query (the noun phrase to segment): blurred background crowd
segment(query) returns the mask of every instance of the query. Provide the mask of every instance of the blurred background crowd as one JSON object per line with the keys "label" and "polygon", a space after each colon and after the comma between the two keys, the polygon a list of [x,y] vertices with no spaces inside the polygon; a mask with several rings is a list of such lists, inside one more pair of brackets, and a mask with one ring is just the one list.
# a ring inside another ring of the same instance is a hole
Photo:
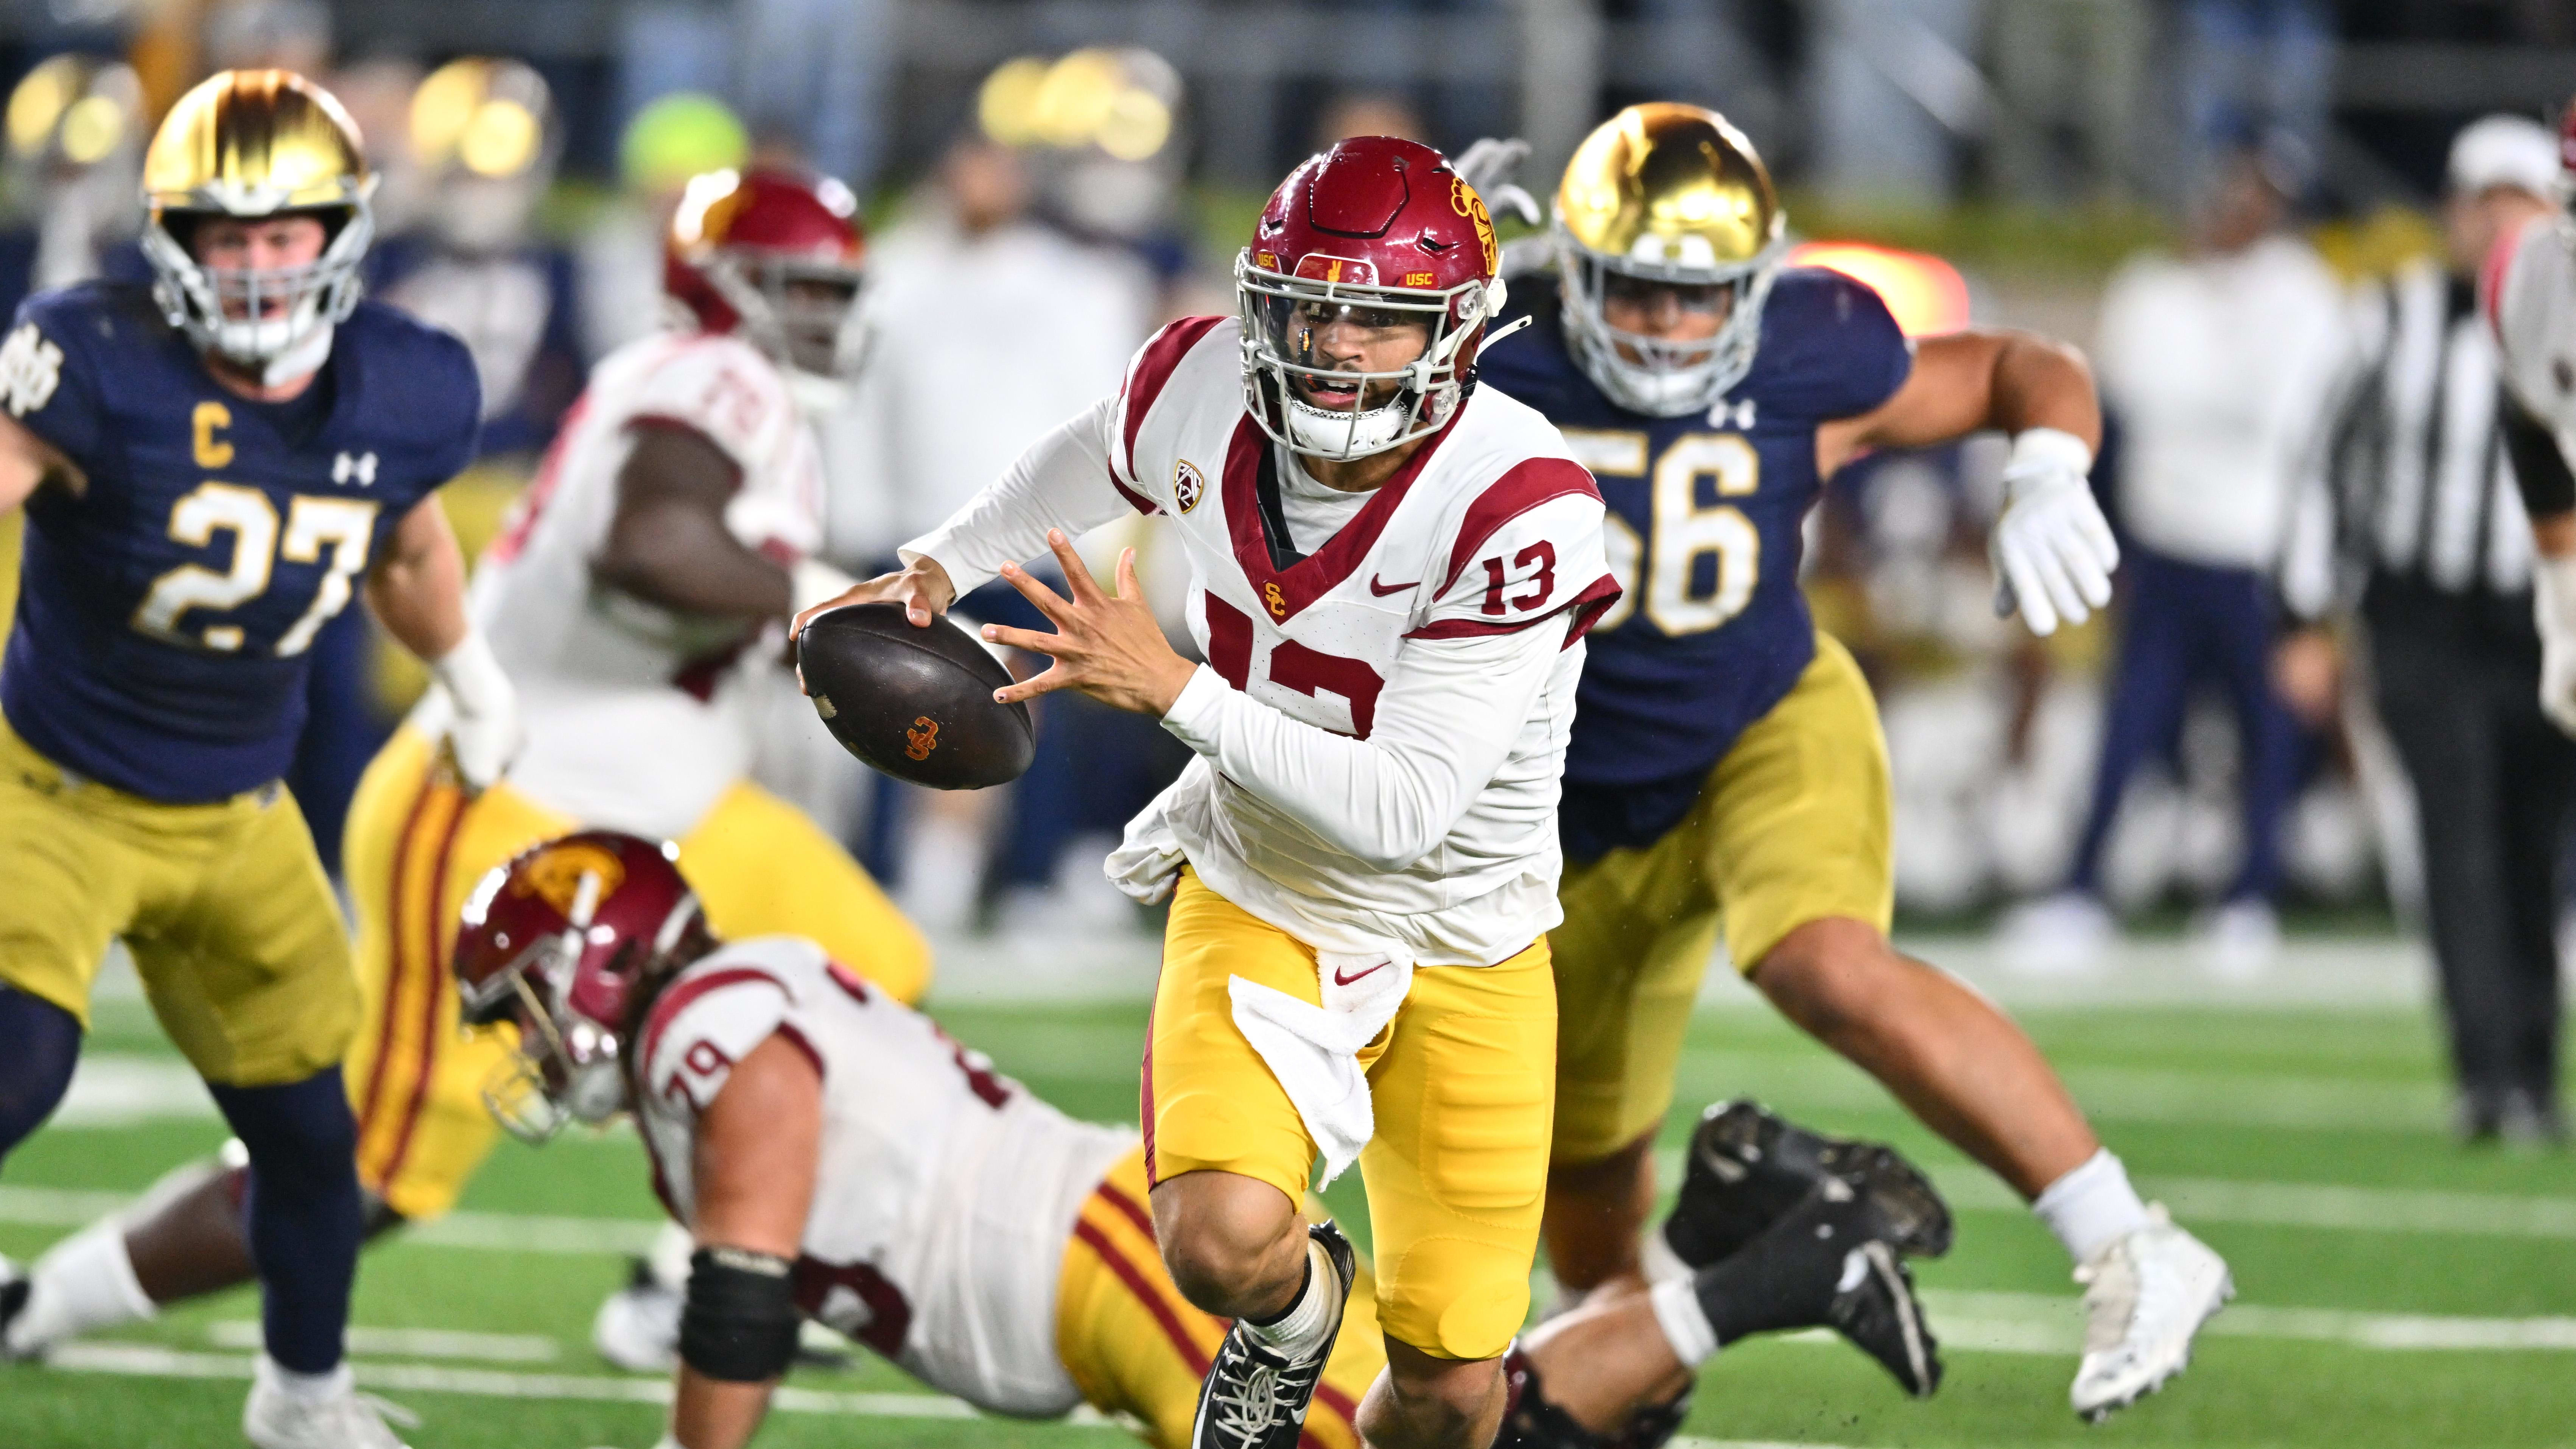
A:
{"label": "blurred background crowd", "polygon": [[[1868,459],[1848,470],[1812,523],[1808,586],[1823,623],[1853,646],[1880,693],[1896,779],[1899,906],[1914,919],[1999,920],[2035,967],[2077,964],[2120,923],[2185,923],[2221,970],[2260,971],[2283,912],[2420,912],[2435,820],[2473,787],[2424,775],[2424,739],[2455,729],[2465,684],[2427,672],[2491,652],[2509,676],[2529,641],[2527,531],[2494,434],[2494,365],[2474,318],[2474,273],[2498,228],[2555,202],[2556,140],[2542,123],[2576,76],[2576,8],[2555,0],[626,0],[8,0],[0,8],[6,163],[0,171],[0,304],[90,275],[138,276],[138,155],[162,107],[211,68],[277,63],[321,78],[358,118],[381,177],[373,290],[467,339],[485,385],[484,458],[447,500],[470,550],[493,535],[604,352],[662,324],[660,231],[687,176],[756,160],[807,166],[847,181],[870,222],[868,366],[826,425],[833,560],[862,575],[979,488],[1040,432],[1116,385],[1131,349],[1168,316],[1230,308],[1231,256],[1269,186],[1308,150],[1345,134],[1405,134],[1454,151],[1489,133],[1534,143],[1523,181],[1544,198],[1573,142],[1613,106],[1658,97],[1716,105],[1746,129],[1782,180],[1802,256],[1876,284],[1916,334],[1977,322],[2028,325],[2080,343],[2093,356],[2115,429],[2096,476],[2125,535],[2120,604],[2109,619],[2035,643],[1994,616],[1982,540],[1997,501],[2001,443]],[[1118,827],[1187,757],[1149,721],[1049,699],[1036,770],[992,798],[913,795],[862,774],[783,696],[779,748],[763,775],[848,838],[926,927],[1048,934],[1133,927],[1096,865]],[[296,788],[327,838],[365,760],[418,688],[353,609],[332,626]],[[2533,782],[2514,828],[2537,840],[2545,933],[2569,768],[2556,735],[2520,735],[2502,691],[2494,727],[2512,777]],[[17,550],[0,534],[0,592]]]}

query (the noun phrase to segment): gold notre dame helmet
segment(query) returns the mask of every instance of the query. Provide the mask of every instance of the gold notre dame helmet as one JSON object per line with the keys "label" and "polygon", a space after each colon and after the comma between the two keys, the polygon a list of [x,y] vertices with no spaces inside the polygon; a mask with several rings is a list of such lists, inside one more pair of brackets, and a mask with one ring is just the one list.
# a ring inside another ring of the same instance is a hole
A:
{"label": "gold notre dame helmet", "polygon": [[[280,377],[317,366],[328,351],[332,327],[355,307],[362,287],[357,270],[374,233],[370,199],[375,183],[364,161],[358,129],[337,100],[300,76],[280,69],[221,72],[186,93],[163,120],[144,156],[143,190],[150,217],[141,241],[156,276],[154,294],[169,322],[201,348]],[[268,218],[290,213],[313,216],[325,226],[326,245],[315,262],[287,268],[212,270],[198,263],[191,246],[197,225],[214,218]]]}
{"label": "gold notre dame helmet", "polygon": [[[1620,405],[1655,416],[1680,416],[1712,406],[1749,371],[1758,342],[1762,305],[1786,248],[1785,221],[1770,176],[1748,139],[1716,112],[1686,103],[1658,102],[1628,107],[1589,134],[1568,164],[1554,206],[1553,229],[1571,350],[1588,375]],[[1675,288],[1690,308],[1723,309],[1715,335],[1684,342],[1612,327],[1603,304],[1612,293],[1634,293],[1642,302]]]}

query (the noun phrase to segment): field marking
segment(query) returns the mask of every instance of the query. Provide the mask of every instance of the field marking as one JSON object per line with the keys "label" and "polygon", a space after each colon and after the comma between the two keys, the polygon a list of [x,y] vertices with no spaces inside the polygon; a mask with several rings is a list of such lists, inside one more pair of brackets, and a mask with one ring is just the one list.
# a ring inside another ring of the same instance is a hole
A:
{"label": "field marking", "polygon": [[[2515,1194],[2359,1187],[2341,1185],[2154,1176],[2140,1179],[2141,1192],[2164,1202],[2178,1219],[2250,1225],[2478,1237],[2576,1240],[2576,1198]],[[1958,1211],[2025,1212],[2027,1205],[2000,1182],[1976,1167],[1945,1167],[1932,1172],[1942,1196]],[[1656,1153],[1658,1175],[1668,1189],[1680,1181],[1684,1157],[1678,1149]]]}
{"label": "field marking", "polygon": [[[456,1212],[432,1222],[402,1229],[393,1241],[443,1248],[583,1256],[647,1254],[662,1226],[657,1220],[486,1213]],[[121,1210],[134,1201],[133,1195],[110,1192],[0,1186],[0,1224],[77,1227]]]}
{"label": "field marking", "polygon": [[[524,1373],[460,1369],[435,1364],[355,1362],[353,1368],[358,1384],[370,1390],[526,1400],[567,1400],[667,1405],[673,1394],[668,1378]],[[52,1350],[42,1367],[53,1370],[134,1377],[247,1381],[252,1376],[254,1359],[246,1355],[200,1353],[135,1344],[75,1342]],[[932,1393],[844,1392],[781,1387],[773,1395],[772,1408],[783,1412],[861,1417],[962,1420],[984,1417],[973,1406],[953,1397]],[[1105,1417],[1083,1409],[1059,1422],[1113,1428]]]}
{"label": "field marking", "polygon": [[[360,1357],[398,1357],[492,1362],[543,1363],[557,1360],[561,1345],[551,1336],[491,1333],[456,1330],[391,1328],[350,1325],[344,1330],[347,1353]],[[206,1337],[212,1346],[222,1349],[256,1351],[263,1346],[262,1324],[254,1320],[222,1320],[208,1325]]]}
{"label": "field marking", "polygon": [[[2384,1351],[2445,1351],[2576,1352],[2576,1318],[2551,1316],[2512,1318],[2367,1312],[2238,1304],[2221,1311],[2202,1331],[2209,1336],[2317,1342]],[[2083,1322],[2079,1299],[2036,1294],[1931,1289],[1923,1294],[1936,1335],[1944,1348],[1978,1352],[2072,1355],[2082,1350]]]}
{"label": "field marking", "polygon": [[70,1086],[46,1125],[65,1130],[118,1129],[161,1120],[214,1120],[220,1116],[200,1077],[183,1059],[138,1053],[93,1051],[79,1058]]}

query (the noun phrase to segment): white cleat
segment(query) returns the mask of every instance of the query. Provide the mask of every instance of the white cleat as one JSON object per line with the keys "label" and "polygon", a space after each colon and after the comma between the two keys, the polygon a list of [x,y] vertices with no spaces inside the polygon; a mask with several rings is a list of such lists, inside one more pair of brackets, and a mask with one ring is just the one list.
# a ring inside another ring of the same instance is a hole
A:
{"label": "white cleat", "polygon": [[253,1384],[243,1413],[243,1434],[258,1449],[408,1449],[387,1423],[388,1418],[409,1428],[418,1426],[417,1416],[371,1395],[358,1394],[343,1364],[335,1392],[317,1399],[290,1394],[280,1382],[277,1366],[263,1354],[257,1360]]}
{"label": "white cleat", "polygon": [[2161,1203],[2149,1206],[2150,1223],[2107,1246],[2075,1271],[2075,1280],[2086,1285],[2084,1300],[2088,1322],[2084,1353],[2070,1393],[2072,1407],[2085,1421],[2097,1423],[2159,1388],[2186,1368],[2197,1332],[2235,1293],[2225,1260],[2186,1231],[2171,1224]]}
{"label": "white cleat", "polygon": [[683,1294],[638,1273],[636,1282],[604,1299],[594,1318],[591,1343],[602,1358],[623,1370],[638,1373],[669,1373],[678,1361],[679,1322],[684,1305]]}

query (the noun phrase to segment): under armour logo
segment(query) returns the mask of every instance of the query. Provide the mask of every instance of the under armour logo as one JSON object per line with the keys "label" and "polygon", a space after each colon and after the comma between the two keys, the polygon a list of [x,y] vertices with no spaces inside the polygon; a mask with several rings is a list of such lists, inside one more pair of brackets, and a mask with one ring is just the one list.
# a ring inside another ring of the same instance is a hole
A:
{"label": "under armour logo", "polygon": [[1755,423],[1755,404],[1750,398],[1736,403],[1721,399],[1709,412],[1708,421],[1713,427],[1726,428],[1741,432],[1751,430]]}
{"label": "under armour logo", "polygon": [[371,451],[356,455],[344,452],[336,454],[332,470],[332,482],[345,485],[354,479],[360,486],[372,486],[376,480],[377,454]]}
{"label": "under armour logo", "polygon": [[58,387],[63,354],[58,346],[42,338],[35,324],[28,323],[14,330],[0,346],[0,399],[14,418],[42,409]]}

